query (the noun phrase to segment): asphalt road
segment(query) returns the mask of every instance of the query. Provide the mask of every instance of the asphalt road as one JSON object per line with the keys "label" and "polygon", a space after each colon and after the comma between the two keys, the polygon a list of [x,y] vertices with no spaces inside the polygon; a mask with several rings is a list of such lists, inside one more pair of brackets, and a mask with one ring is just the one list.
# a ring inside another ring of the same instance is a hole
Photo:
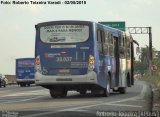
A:
{"label": "asphalt road", "polygon": [[80,95],[79,93],[72,91],[68,92],[68,94],[66,98],[56,98],[54,99],[50,97],[49,92],[48,90],[38,86],[33,85],[30,87],[20,87],[16,85],[10,86],[5,87],[7,88],[0,88],[0,111],[1,109],[0,117],[6,117],[6,115],[11,115],[15,117],[99,117],[112,117],[110,116],[117,117],[128,117],[126,116],[135,117],[137,116],[142,117],[149,117],[151,116],[156,117],[158,113],[148,113],[151,111],[152,101],[152,90],[150,86],[146,82],[140,81],[136,81],[134,86],[131,86],[133,87],[127,89],[127,94],[111,93],[110,97],[97,97],[93,96],[89,91],[86,95]]}

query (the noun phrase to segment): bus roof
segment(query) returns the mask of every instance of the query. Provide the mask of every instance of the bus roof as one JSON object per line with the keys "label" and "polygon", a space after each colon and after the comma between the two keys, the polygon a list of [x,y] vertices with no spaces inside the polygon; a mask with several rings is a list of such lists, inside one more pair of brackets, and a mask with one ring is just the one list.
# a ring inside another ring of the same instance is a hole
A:
{"label": "bus roof", "polygon": [[54,24],[58,23],[56,24],[61,23],[63,23],[61,24],[65,23],[69,23],[73,24],[71,23],[75,24],[76,22],[89,24],[90,23],[94,23],[92,21],[88,21],[76,20],[59,20],[55,21],[51,21],[39,23],[35,26],[42,26],[47,24],[45,23],[50,24],[56,23]]}
{"label": "bus roof", "polygon": [[54,21],[42,22],[37,24],[38,26],[43,25],[45,25],[47,22],[47,24],[58,23],[56,24],[61,23],[73,23],[73,24],[77,22],[86,23],[97,24],[103,26],[105,29],[105,27],[109,29],[110,30],[117,31],[122,33],[123,31],[117,29],[104,25],[97,22],[92,21],[78,20],[56,20]]}
{"label": "bus roof", "polygon": [[78,22],[78,23],[93,24],[93,25],[101,27],[105,30],[106,30],[110,31],[114,34],[112,35],[117,37],[121,34],[127,34],[123,31],[119,30],[115,28],[110,27],[99,23],[97,22],[92,21],[78,20],[54,20],[56,21],[51,21],[39,23],[36,25],[35,26],[36,29],[38,25],[38,27],[42,26],[45,26],[47,24],[54,24],[52,23],[56,24],[60,24],[59,23],[63,24],[64,22],[64,24],[67,23],[74,24]]}

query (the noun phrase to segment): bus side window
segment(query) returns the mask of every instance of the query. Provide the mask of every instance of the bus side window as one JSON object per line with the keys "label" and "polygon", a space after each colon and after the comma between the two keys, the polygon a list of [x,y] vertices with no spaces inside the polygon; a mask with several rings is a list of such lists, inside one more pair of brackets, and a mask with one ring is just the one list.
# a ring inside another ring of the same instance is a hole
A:
{"label": "bus side window", "polygon": [[98,43],[101,42],[101,31],[99,30],[97,30],[97,41]]}
{"label": "bus side window", "polygon": [[106,32],[106,40],[105,38],[106,42],[105,42],[107,46],[106,51],[107,51],[106,55],[114,56],[114,45],[113,36],[111,32]]}
{"label": "bus side window", "polygon": [[124,43],[123,45],[124,40],[123,42],[124,38],[122,33],[119,39],[120,48],[121,47],[123,47]]}
{"label": "bus side window", "polygon": [[131,55],[130,48],[127,48],[127,59],[130,59]]}
{"label": "bus side window", "polygon": [[104,53],[104,55],[109,55],[109,44],[108,41],[109,43],[108,39],[109,41],[108,37],[108,33],[109,32],[105,31],[105,41],[103,45]]}
{"label": "bus side window", "polygon": [[125,58],[125,37],[122,35],[124,34],[121,35],[119,41],[120,39],[120,56],[121,58]]}
{"label": "bus side window", "polygon": [[104,39],[105,35],[103,30],[97,30],[97,45],[99,53],[102,54],[104,53],[103,46],[104,41],[105,43],[105,37]]}
{"label": "bus side window", "polygon": [[101,30],[97,30],[97,45],[99,53],[102,53],[102,31]]}
{"label": "bus side window", "polygon": [[118,53],[119,44],[118,41],[118,37],[113,36],[115,37],[113,37],[114,43],[114,55],[116,58],[119,54]]}
{"label": "bus side window", "polygon": [[127,59],[130,59],[131,55],[130,42],[130,41],[129,37],[126,37],[126,52],[127,50],[126,55]]}
{"label": "bus side window", "polygon": [[125,36],[123,36],[122,45],[124,48],[125,44]]}
{"label": "bus side window", "polygon": [[109,44],[109,50],[110,56],[114,56],[114,44],[113,37],[112,33],[108,34],[110,35],[109,41],[110,39]]}

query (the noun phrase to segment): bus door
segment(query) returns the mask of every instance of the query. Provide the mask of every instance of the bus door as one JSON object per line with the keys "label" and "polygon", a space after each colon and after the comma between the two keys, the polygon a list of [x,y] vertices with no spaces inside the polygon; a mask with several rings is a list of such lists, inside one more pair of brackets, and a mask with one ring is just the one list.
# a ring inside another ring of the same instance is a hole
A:
{"label": "bus door", "polygon": [[105,37],[104,39],[104,31],[99,29],[97,31],[97,44],[99,56],[99,68],[98,75],[99,79],[98,77],[98,82],[104,87],[105,87],[107,83],[106,84],[107,80],[106,82],[105,66],[106,66],[105,61],[104,49],[103,45]]}
{"label": "bus door", "polygon": [[126,54],[125,50],[126,52],[125,45],[125,38],[122,33],[119,40],[119,47],[120,45],[119,50],[120,48],[119,52],[119,56],[120,58],[119,59],[120,63],[119,66],[120,64],[119,69],[120,85],[122,87],[126,87],[126,66],[127,68],[126,63]]}
{"label": "bus door", "polygon": [[131,51],[131,85],[134,85],[134,76],[133,78],[134,74],[134,47],[133,40],[132,38],[131,45],[131,49],[130,47]]}
{"label": "bus door", "polygon": [[115,81],[115,86],[117,86],[118,88],[119,84],[119,67],[118,67],[120,63],[119,62],[119,39],[118,41],[119,38],[114,36],[114,51],[115,49],[114,53],[116,64],[116,68]]}

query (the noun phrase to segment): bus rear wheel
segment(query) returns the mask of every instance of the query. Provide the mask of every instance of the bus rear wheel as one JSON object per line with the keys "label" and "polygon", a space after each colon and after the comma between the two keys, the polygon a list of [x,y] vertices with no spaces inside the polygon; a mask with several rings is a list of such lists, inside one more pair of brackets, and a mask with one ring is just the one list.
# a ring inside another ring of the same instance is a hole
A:
{"label": "bus rear wheel", "polygon": [[57,89],[53,90],[55,89],[50,89],[50,94],[52,98],[62,97],[66,97],[67,95],[67,90],[55,90]]}
{"label": "bus rear wheel", "polygon": [[130,87],[131,87],[131,80],[129,72],[127,75],[127,86]]}
{"label": "bus rear wheel", "polygon": [[26,84],[25,83],[21,83],[20,86],[22,87],[26,87]]}
{"label": "bus rear wheel", "polygon": [[126,92],[126,87],[121,87],[117,90],[119,90],[120,94],[125,94]]}
{"label": "bus rear wheel", "polygon": [[55,91],[50,89],[50,95],[52,98],[56,98],[57,97],[55,93],[53,92]]}
{"label": "bus rear wheel", "polygon": [[30,87],[30,84],[28,82],[27,86]]}
{"label": "bus rear wheel", "polygon": [[85,89],[84,91],[80,91],[81,96],[82,95],[86,94],[87,91]]}

